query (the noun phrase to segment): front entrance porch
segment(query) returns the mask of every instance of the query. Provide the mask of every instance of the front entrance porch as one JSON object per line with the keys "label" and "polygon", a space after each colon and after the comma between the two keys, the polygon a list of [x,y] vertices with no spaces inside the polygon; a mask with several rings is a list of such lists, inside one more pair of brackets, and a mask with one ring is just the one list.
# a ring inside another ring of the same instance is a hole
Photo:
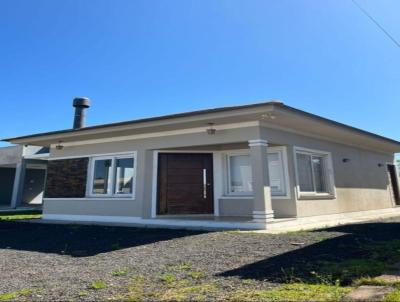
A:
{"label": "front entrance porch", "polygon": [[264,228],[265,223],[272,220],[274,216],[270,185],[269,162],[273,170],[274,187],[279,189],[279,194],[287,194],[290,188],[284,178],[288,176],[288,171],[283,168],[287,164],[286,147],[270,146],[272,154],[267,151],[268,146],[266,140],[257,139],[246,142],[238,142],[234,144],[226,144],[203,146],[198,149],[193,149],[189,147],[171,150],[153,150],[153,188],[151,218],[164,219],[171,215],[177,219],[182,215],[208,215],[217,221],[230,223],[234,221],[241,222],[246,221],[250,223],[249,228]]}

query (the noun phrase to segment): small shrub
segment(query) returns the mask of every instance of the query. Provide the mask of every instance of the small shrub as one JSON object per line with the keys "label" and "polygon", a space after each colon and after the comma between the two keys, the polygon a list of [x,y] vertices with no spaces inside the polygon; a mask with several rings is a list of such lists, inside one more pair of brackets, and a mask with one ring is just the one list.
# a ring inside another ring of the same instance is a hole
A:
{"label": "small shrub", "polygon": [[107,287],[107,285],[104,281],[98,280],[94,281],[88,288],[94,290],[98,290],[103,289]]}

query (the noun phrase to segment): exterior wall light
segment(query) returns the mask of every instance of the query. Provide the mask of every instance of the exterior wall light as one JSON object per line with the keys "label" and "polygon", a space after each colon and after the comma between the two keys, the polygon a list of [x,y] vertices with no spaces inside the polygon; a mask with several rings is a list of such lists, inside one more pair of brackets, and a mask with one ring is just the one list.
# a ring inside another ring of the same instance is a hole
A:
{"label": "exterior wall light", "polygon": [[209,127],[206,131],[208,135],[215,135],[216,131],[216,130],[214,127],[213,129],[214,123],[208,123]]}
{"label": "exterior wall light", "polygon": [[344,158],[342,159],[343,163],[346,163],[350,161],[350,159],[348,158]]}
{"label": "exterior wall light", "polygon": [[378,163],[378,167],[383,167],[384,165],[382,163]]}
{"label": "exterior wall light", "polygon": [[58,150],[61,150],[65,147],[62,145],[62,141],[59,141],[57,145],[54,147]]}

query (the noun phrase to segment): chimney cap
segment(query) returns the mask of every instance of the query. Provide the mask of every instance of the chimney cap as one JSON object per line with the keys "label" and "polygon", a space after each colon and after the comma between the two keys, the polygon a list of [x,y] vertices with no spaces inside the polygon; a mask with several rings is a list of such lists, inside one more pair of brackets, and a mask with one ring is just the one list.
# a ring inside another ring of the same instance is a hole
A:
{"label": "chimney cap", "polygon": [[90,106],[90,99],[86,97],[75,97],[73,101],[73,107],[89,108]]}

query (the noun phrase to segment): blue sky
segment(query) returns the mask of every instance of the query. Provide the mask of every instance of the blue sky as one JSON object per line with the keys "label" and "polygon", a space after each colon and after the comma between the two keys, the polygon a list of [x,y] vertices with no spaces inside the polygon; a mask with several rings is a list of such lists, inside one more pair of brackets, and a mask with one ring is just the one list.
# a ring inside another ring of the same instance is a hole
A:
{"label": "blue sky", "polygon": [[[349,0],[156,0],[67,0],[24,0],[0,0],[0,72],[1,138],[68,128],[72,125],[73,110],[71,103],[74,96],[89,96],[93,101],[88,113],[88,124],[97,124],[220,106],[249,103],[269,99],[279,99],[289,105],[345,123],[400,140],[399,114],[400,110],[400,50]],[[400,0],[358,0],[395,38],[400,39]]]}

